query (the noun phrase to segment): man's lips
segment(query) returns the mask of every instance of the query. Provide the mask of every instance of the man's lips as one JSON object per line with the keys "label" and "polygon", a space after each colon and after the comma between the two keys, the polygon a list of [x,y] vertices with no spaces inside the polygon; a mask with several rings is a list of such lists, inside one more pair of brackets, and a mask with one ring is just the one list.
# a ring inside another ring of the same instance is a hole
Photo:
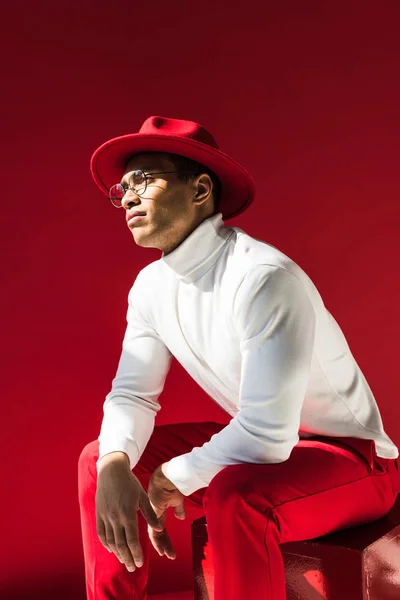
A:
{"label": "man's lips", "polygon": [[126,219],[127,223],[134,222],[135,222],[144,216],[145,216],[146,213],[142,212],[133,211],[131,212],[126,214]]}

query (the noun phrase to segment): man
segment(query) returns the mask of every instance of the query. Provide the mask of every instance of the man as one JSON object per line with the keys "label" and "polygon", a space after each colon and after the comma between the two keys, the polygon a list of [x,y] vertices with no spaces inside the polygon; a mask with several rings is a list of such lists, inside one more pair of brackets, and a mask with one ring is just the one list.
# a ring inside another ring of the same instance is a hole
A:
{"label": "man", "polygon": [[[218,149],[214,136],[196,122],[151,116],[137,133],[109,140],[94,153],[91,165],[94,179],[115,206],[125,209],[126,222],[137,245],[160,249],[163,255],[139,273],[129,293],[126,331],[117,373],[105,402],[100,437],[86,446],[79,459],[79,489],[88,600],[147,598],[148,538],[161,556],[176,557],[165,526],[166,510],[171,507],[177,518],[185,518],[185,501],[204,508],[214,563],[215,600],[285,600],[285,576],[279,543],[310,538],[382,517],[392,508],[398,491],[398,449],[385,433],[375,399],[348,346],[341,329],[325,307],[313,282],[297,264],[270,244],[253,238],[238,228],[226,228],[222,221],[240,213],[252,203],[255,185],[247,171]],[[232,418],[229,424],[201,423],[154,426],[161,392],[174,355],[194,379]]]}

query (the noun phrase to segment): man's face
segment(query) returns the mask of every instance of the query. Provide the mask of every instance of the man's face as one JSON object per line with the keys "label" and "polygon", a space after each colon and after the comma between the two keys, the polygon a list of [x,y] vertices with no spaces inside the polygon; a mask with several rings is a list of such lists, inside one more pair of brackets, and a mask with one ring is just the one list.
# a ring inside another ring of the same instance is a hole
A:
{"label": "man's face", "polygon": [[[139,246],[158,248],[168,255],[197,225],[199,214],[193,199],[197,189],[197,179],[186,183],[179,180],[176,173],[167,173],[157,174],[161,171],[176,171],[175,167],[164,153],[142,153],[134,156],[128,163],[121,183],[126,187],[130,176],[134,170],[143,170],[147,177],[147,188],[144,194],[139,196],[133,190],[128,190],[122,200],[122,205],[126,212],[126,219],[135,241]],[[133,212],[145,213],[143,217],[134,221],[128,221]]]}

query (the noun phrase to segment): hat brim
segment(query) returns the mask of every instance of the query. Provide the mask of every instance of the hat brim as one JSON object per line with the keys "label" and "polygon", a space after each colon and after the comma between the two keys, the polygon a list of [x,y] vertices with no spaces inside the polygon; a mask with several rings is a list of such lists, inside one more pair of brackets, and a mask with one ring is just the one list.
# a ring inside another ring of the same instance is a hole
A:
{"label": "hat brim", "polygon": [[99,147],[92,156],[90,165],[92,176],[99,187],[107,196],[111,186],[117,183],[122,179],[127,162],[133,155],[144,152],[163,152],[181,155],[196,161],[210,168],[217,176],[221,182],[220,211],[225,219],[232,218],[247,209],[253,200],[255,192],[255,183],[249,173],[238,163],[221,151],[201,142],[171,135],[143,134],[131,134],[111,139]]}

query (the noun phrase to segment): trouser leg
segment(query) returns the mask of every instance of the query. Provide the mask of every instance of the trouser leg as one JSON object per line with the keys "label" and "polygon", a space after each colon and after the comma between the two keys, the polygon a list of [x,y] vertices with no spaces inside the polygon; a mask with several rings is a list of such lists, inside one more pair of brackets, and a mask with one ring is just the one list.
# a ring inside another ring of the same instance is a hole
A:
{"label": "trouser leg", "polygon": [[[97,485],[96,463],[99,455],[99,443],[96,439],[85,446],[79,458],[78,469],[78,481],[81,525],[85,567],[87,600],[145,600],[147,596],[149,553],[152,549],[147,532],[147,524],[140,511],[138,513],[139,536],[144,556],[144,565],[133,572],[129,572],[113,553],[109,553],[100,542],[96,532],[96,515],[95,500]],[[210,439],[212,435],[222,429],[223,425],[207,422],[185,423],[156,426],[144,452],[133,472],[147,491],[149,479],[154,471],[161,463],[166,462],[175,456],[189,452],[194,446],[200,446]],[[201,508],[204,488],[186,498],[187,502]]]}
{"label": "trouser leg", "polygon": [[395,461],[376,457],[373,442],[356,440],[355,445],[362,448],[364,457],[350,447],[344,448],[319,438],[320,440],[300,440],[287,461],[276,464],[246,464],[229,466],[216,475],[206,490],[203,499],[214,568],[214,600],[242,600],[248,598],[255,600],[286,600],[286,591],[283,558],[278,544],[290,541],[310,539],[341,529],[372,521],[385,515],[394,503],[398,489]]}

